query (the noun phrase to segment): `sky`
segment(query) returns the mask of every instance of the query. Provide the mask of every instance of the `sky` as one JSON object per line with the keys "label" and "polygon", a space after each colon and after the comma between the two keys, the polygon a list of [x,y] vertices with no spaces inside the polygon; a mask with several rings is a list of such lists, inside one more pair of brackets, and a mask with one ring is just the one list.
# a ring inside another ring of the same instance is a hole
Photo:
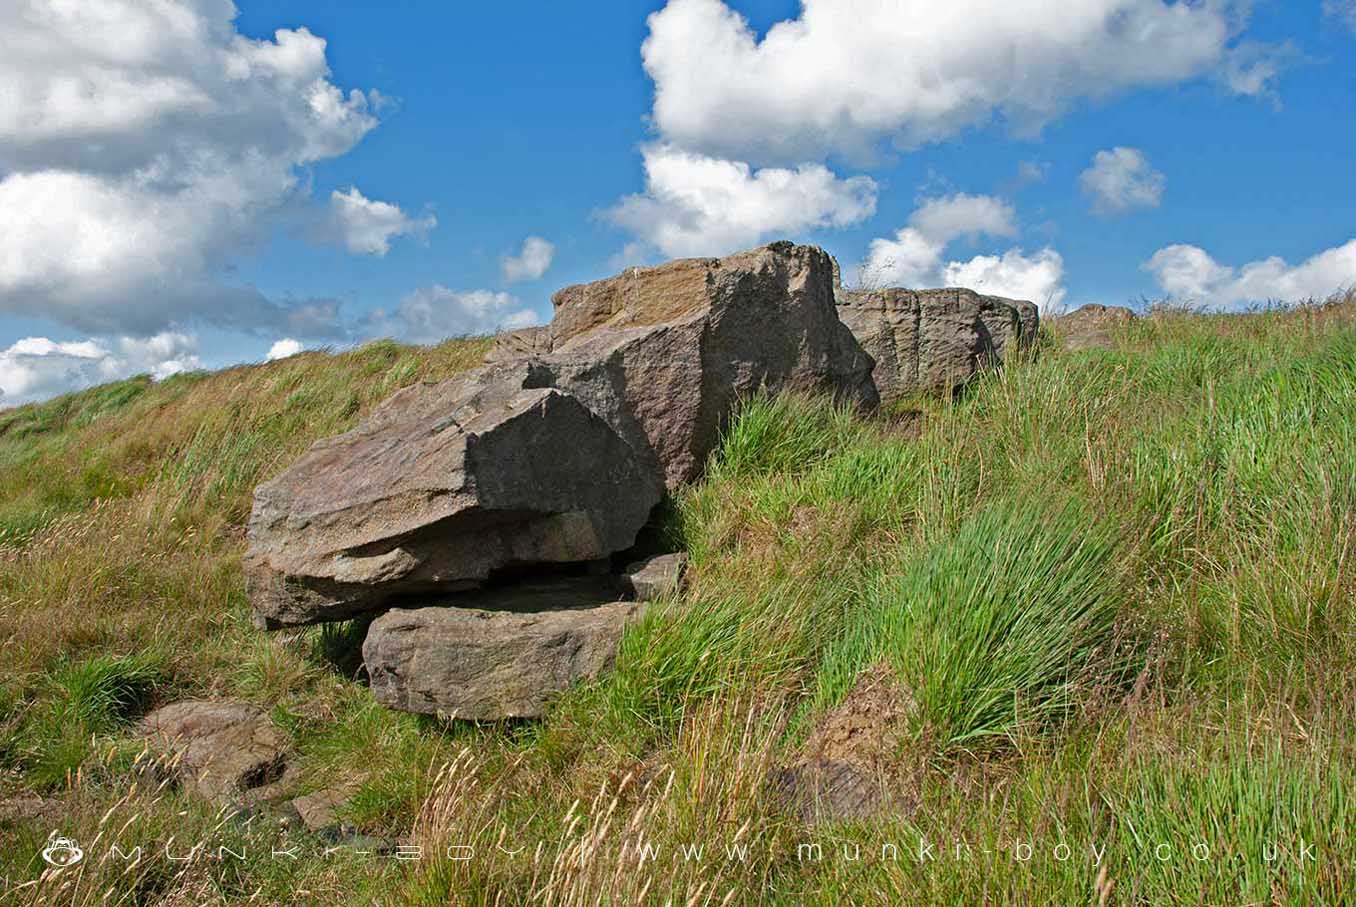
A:
{"label": "sky", "polygon": [[802,0],[680,0],[578,4],[217,0],[5,0],[0,5],[0,407],[136,374],[166,375],[393,337],[418,344],[548,321],[555,289],[674,257],[721,255],[781,238],[820,244],[840,260],[846,282],[866,286],[960,286],[1037,301],[1048,314],[1091,302],[1138,305],[1158,298],[1223,309],[1324,296],[1356,283],[1356,0]]}

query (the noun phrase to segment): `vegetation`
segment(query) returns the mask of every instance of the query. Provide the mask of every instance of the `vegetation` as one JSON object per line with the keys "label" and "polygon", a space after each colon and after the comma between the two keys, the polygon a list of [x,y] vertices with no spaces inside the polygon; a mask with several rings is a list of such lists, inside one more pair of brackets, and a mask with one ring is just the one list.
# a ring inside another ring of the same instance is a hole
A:
{"label": "vegetation", "polygon": [[[388,344],[152,383],[135,380],[0,414],[0,632],[9,669],[0,680],[0,796],[41,793],[41,818],[0,818],[0,871],[16,903],[210,903],[613,904],[860,903],[1335,904],[1352,898],[1356,825],[1356,579],[1356,299],[1230,317],[1162,309],[1117,330],[1114,349],[1063,352],[1056,338],[951,400],[920,399],[873,418],[796,397],[749,401],[703,481],[674,500],[668,527],[692,557],[689,586],[629,630],[612,674],[562,697],[547,720],[530,726],[445,726],[376,707],[352,661],[361,624],[266,636],[250,628],[239,565],[251,489],[315,439],[344,429],[398,386],[451,374],[479,359],[480,340],[415,350]],[[277,830],[261,819],[232,818],[129,770],[127,723],[151,704],[188,696],[246,696],[269,706],[299,752],[299,793],[350,778],[361,784],[345,816],[365,833],[403,838],[421,859],[345,858],[268,859]],[[772,779],[866,670],[885,664],[910,698],[908,738],[898,757],[921,766],[916,808],[876,820],[805,825],[773,791]],[[38,855],[53,828],[83,843],[206,840],[250,857],[125,865],[90,861],[32,884],[44,867]]]}

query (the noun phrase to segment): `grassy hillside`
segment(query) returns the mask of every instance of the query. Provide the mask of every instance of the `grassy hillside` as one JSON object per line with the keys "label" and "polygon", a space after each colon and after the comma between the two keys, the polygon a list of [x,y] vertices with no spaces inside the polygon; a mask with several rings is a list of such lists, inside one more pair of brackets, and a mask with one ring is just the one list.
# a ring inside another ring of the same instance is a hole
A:
{"label": "grassy hillside", "polygon": [[[153,383],[135,380],[0,414],[0,631],[7,669],[0,677],[0,796],[42,796],[41,816],[0,821],[0,869],[19,903],[398,903],[431,904],[756,903],[1340,903],[1356,885],[1356,646],[1352,549],[1356,536],[1356,301],[1231,317],[1163,311],[1118,330],[1115,349],[1063,353],[1055,340],[954,400],[921,400],[869,420],[818,401],[786,398],[749,404],[704,480],[675,500],[669,527],[692,557],[690,586],[628,631],[612,675],[566,694],[541,724],[450,727],[377,708],[355,669],[361,624],[266,636],[250,628],[239,568],[250,490],[315,439],[342,430],[400,385],[445,376],[478,360],[482,341],[411,350],[387,344]],[[424,859],[266,859],[274,828],[221,816],[177,791],[135,783],[127,724],[152,704],[201,695],[247,697],[268,705],[300,753],[299,793],[351,778],[361,784],[345,815],[362,830],[424,847]],[[888,677],[897,707],[888,733],[893,783],[908,807],[890,819],[806,826],[769,783],[868,676]],[[246,861],[93,865],[23,889],[42,867],[36,855],[53,828],[82,841],[207,840],[263,854]],[[450,846],[475,848],[474,860],[448,859]]]}

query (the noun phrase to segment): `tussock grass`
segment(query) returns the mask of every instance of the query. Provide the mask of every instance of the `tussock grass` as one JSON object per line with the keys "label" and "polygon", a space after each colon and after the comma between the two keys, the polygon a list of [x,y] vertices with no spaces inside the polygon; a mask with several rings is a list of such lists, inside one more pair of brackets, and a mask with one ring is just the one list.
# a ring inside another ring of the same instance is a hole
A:
{"label": "tussock grass", "polygon": [[982,749],[996,741],[1011,741],[1025,722],[1047,723],[1068,713],[1080,692],[1124,677],[1128,662],[1117,624],[1122,607],[1118,557],[1127,555],[1116,535],[1073,502],[1054,505],[1032,498],[1021,502],[1003,501],[981,510],[961,525],[954,536],[875,584],[819,670],[820,700],[834,704],[846,694],[862,670],[883,662],[893,666],[912,700],[912,734],[943,753],[953,748]]}

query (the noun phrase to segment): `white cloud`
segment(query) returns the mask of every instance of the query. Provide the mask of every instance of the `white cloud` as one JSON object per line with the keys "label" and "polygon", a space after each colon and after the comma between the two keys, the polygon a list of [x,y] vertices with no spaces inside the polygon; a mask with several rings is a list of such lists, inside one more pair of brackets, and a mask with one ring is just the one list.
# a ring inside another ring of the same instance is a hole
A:
{"label": "white cloud", "polygon": [[1009,203],[991,196],[975,196],[962,193],[926,200],[913,212],[908,226],[898,231],[894,239],[879,238],[872,241],[863,270],[864,280],[873,285],[919,286],[940,281],[942,272],[942,261],[946,248],[955,240],[964,237],[974,240],[984,236],[1005,237],[1016,235],[1015,213]]}
{"label": "white cloud", "polygon": [[1289,265],[1283,258],[1273,257],[1249,263],[1238,268],[1220,264],[1201,248],[1184,244],[1169,246],[1160,250],[1144,265],[1167,295],[1184,302],[1222,308],[1235,308],[1268,301],[1295,302],[1313,298],[1324,298],[1340,290],[1356,287],[1356,238],[1344,245],[1323,251],[1298,265]]}
{"label": "white cloud", "polygon": [[1029,256],[1018,250],[1009,250],[1001,256],[978,256],[966,262],[949,262],[944,269],[943,285],[970,288],[980,293],[1035,302],[1043,311],[1057,309],[1063,302],[1067,292],[1061,285],[1063,274],[1063,260],[1061,254],[1047,247]]}
{"label": "white cloud", "polygon": [[649,18],[650,33],[642,47],[643,65],[655,84],[654,123],[664,139],[681,147],[719,157],[778,163],[817,159],[832,152],[866,156],[886,137],[904,148],[948,138],[1000,115],[1021,131],[1034,131],[1081,99],[1098,98],[1139,87],[1170,84],[1208,76],[1244,93],[1258,94],[1267,88],[1256,47],[1235,64],[1233,43],[1247,17],[1247,0],[1211,0],[1195,3],[1154,0],[1083,0],[1077,3],[980,0],[803,0],[799,18],[775,24],[760,41],[746,20],[719,0],[671,0]]}
{"label": "white cloud", "polygon": [[1008,203],[994,197],[959,194],[925,201],[912,214],[909,225],[898,231],[893,239],[879,238],[872,241],[861,270],[863,284],[871,287],[900,286],[917,288],[933,286],[964,286],[982,293],[1030,300],[1043,307],[1058,305],[1064,299],[1062,257],[1049,247],[1030,255],[1012,248],[1000,256],[978,256],[966,261],[945,261],[945,253],[950,245],[960,238],[1005,237],[1016,236],[1015,213]]}
{"label": "white cloud", "polygon": [[416,290],[405,297],[392,313],[379,309],[369,314],[366,332],[369,336],[393,337],[417,343],[431,343],[455,336],[483,334],[525,327],[540,323],[539,315],[509,293],[481,290],[456,291],[440,284]]}
{"label": "white cloud", "polygon": [[278,340],[271,345],[266,355],[266,361],[274,361],[291,357],[296,355],[303,351],[304,347],[301,342],[293,338],[284,338]]}
{"label": "white cloud", "polygon": [[406,235],[424,236],[438,224],[436,218],[431,214],[421,218],[412,218],[394,204],[368,199],[354,186],[345,192],[334,191],[331,195],[331,228],[335,237],[344,244],[350,253],[383,256],[389,251],[391,242],[396,237]]}
{"label": "white cloud", "polygon": [[0,353],[0,406],[15,405],[140,374],[150,374],[156,381],[180,372],[201,368],[202,364],[197,355],[197,337],[176,332],[166,332],[147,338],[89,339],[81,341],[55,341],[40,336],[21,339]]}
{"label": "white cloud", "polygon": [[500,263],[502,275],[506,281],[511,282],[540,279],[549,268],[553,260],[555,248],[553,244],[542,238],[530,235],[525,240],[519,253],[514,256],[506,255],[501,257]]}
{"label": "white cloud", "polygon": [[1140,150],[1127,147],[1117,147],[1095,153],[1091,166],[1080,174],[1080,186],[1085,196],[1092,201],[1094,211],[1104,216],[1111,216],[1139,209],[1150,209],[1159,207],[1166,187],[1166,177],[1151,166],[1146,156]]}
{"label": "white cloud", "polygon": [[220,277],[233,256],[262,240],[277,214],[306,194],[300,168],[348,152],[377,122],[370,109],[373,99],[359,91],[344,92],[330,81],[325,41],[304,28],[278,30],[272,40],[249,40],[234,29],[235,8],[229,0],[13,0],[0,6],[0,212],[0,313],[47,317],[95,334],[152,333],[196,318],[231,327],[315,325],[326,304],[276,303],[250,287],[226,285]]}
{"label": "white cloud", "polygon": [[805,164],[794,169],[770,168],[755,170],[746,163],[709,157],[658,143],[643,149],[647,192],[627,197],[604,215],[669,257],[720,255],[758,244],[762,239],[823,227],[843,227],[860,221],[874,214],[877,185],[865,175],[842,180],[821,164]]}
{"label": "white cloud", "polygon": [[1009,203],[991,196],[959,194],[927,200],[916,209],[911,218],[910,224],[929,239],[945,244],[962,237],[976,239],[982,236],[1006,237],[1016,235],[1015,212]]}
{"label": "white cloud", "polygon": [[1356,0],[1324,0],[1323,8],[1326,15],[1336,18],[1352,29],[1356,31]]}

